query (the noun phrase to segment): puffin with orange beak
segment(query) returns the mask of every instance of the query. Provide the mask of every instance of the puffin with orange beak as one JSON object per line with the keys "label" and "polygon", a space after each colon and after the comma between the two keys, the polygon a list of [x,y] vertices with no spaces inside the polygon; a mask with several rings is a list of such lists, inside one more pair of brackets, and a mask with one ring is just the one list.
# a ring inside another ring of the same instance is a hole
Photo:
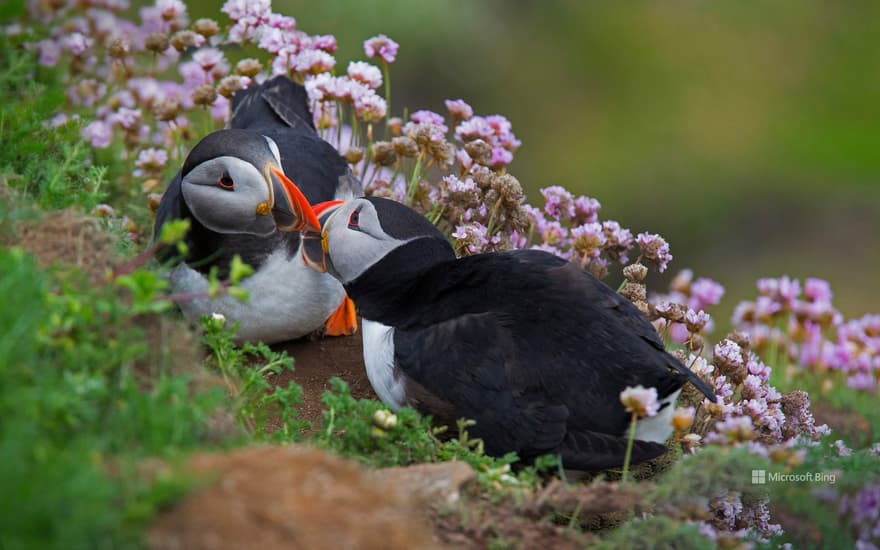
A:
{"label": "puffin with orange beak", "polygon": [[[238,339],[271,343],[298,338],[319,331],[329,335],[351,335],[357,327],[354,307],[336,278],[308,268],[301,258],[302,231],[317,230],[319,223],[308,203],[361,196],[360,184],[338,152],[315,133],[304,89],[282,76],[237,93],[233,101],[232,128],[211,133],[194,146],[160,201],[155,227],[156,236],[168,220],[189,219],[192,225],[185,239],[188,249],[185,257],[172,257],[177,252],[169,250],[159,259],[181,261],[169,275],[173,293],[193,297],[177,302],[186,317],[191,320],[215,313],[223,314],[230,323],[239,322]],[[215,269],[221,279],[228,275],[231,259],[237,254],[256,271],[241,283],[250,298],[244,303],[230,296],[208,297],[208,274]]]}
{"label": "puffin with orange beak", "polygon": [[366,372],[375,392],[391,409],[410,406],[449,426],[461,417],[477,421],[470,434],[483,440],[486,452],[497,457],[514,451],[525,461],[547,453],[559,455],[566,469],[595,470],[619,466],[624,462],[630,418],[619,398],[627,386],[656,387],[661,407],[658,415],[640,421],[636,429],[631,462],[638,463],[664,454],[676,398],[687,381],[712,401],[716,399],[711,387],[666,351],[655,329],[636,307],[605,284],[572,263],[540,250],[522,250],[457,258],[446,237],[422,215],[397,202],[374,196],[315,205],[314,209],[322,227],[320,233],[309,232],[302,250],[309,265],[339,279],[361,314]]}

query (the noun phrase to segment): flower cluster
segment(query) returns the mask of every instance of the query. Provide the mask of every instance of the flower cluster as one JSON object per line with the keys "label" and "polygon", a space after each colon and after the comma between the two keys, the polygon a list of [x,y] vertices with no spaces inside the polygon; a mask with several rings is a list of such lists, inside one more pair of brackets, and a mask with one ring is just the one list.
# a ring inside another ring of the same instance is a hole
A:
{"label": "flower cluster", "polygon": [[[804,392],[798,391],[782,394],[770,384],[771,369],[751,350],[748,339],[740,334],[734,334],[713,346],[710,358],[695,352],[677,352],[679,358],[714,389],[718,402],[712,403],[688,387],[684,398],[696,405],[697,411],[691,433],[681,439],[681,444],[687,452],[694,452],[699,445],[746,446],[750,451],[779,462],[795,465],[803,459],[803,444],[813,444],[829,432],[827,426],[817,426],[810,410],[809,396]],[[781,532],[779,526],[771,523],[767,499],[744,501],[738,492],[718,495],[711,503],[712,517],[702,528],[715,541],[733,534],[738,538],[752,537],[765,538]]]}
{"label": "flower cluster", "polygon": [[841,495],[837,504],[840,516],[845,519],[857,535],[857,544],[859,548],[876,548],[880,541],[880,484],[874,483],[863,488],[853,495]]}
{"label": "flower cluster", "polygon": [[656,316],[655,325],[660,333],[666,335],[675,343],[686,344],[693,350],[699,350],[702,346],[701,336],[713,332],[714,322],[707,310],[719,304],[725,293],[724,287],[712,279],[701,277],[695,280],[692,270],[686,269],[679,272],[672,280],[668,294],[651,296],[651,302],[655,309]]}
{"label": "flower cluster", "polygon": [[733,322],[739,330],[749,335],[755,347],[781,360],[787,360],[813,372],[839,371],[845,375],[847,385],[857,390],[876,391],[880,377],[880,315],[866,315],[857,319],[845,320],[833,305],[831,287],[825,280],[810,278],[805,280],[803,286],[798,280],[784,276],[778,279],[770,278],[760,279],[757,284],[759,294],[755,300],[740,303],[735,310]]}

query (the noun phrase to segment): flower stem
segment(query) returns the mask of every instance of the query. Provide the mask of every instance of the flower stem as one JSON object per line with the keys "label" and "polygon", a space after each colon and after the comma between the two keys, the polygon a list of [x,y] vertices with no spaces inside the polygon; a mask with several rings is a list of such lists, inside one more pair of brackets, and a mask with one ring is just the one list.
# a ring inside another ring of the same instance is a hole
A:
{"label": "flower stem", "polygon": [[390,76],[389,67],[388,63],[383,60],[382,65],[383,65],[383,69],[385,85],[386,114],[386,129],[387,127],[387,121],[392,117],[391,102],[391,97]]}
{"label": "flower stem", "polygon": [[633,413],[632,415],[629,435],[621,479],[621,484],[626,482],[631,458],[632,448],[634,440],[637,421],[637,413]]}
{"label": "flower stem", "polygon": [[424,156],[424,152],[421,152],[417,158],[416,164],[408,187],[405,204],[411,207],[416,190],[418,186],[421,174],[421,166]]}

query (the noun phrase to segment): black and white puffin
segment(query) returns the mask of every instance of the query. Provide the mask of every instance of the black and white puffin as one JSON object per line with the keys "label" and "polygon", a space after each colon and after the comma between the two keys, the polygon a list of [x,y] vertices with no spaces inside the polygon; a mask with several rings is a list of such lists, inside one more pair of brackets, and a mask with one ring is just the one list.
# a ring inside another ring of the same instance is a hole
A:
{"label": "black and white puffin", "polygon": [[525,460],[549,453],[560,455],[566,469],[598,470],[623,464],[630,419],[618,397],[627,386],[656,387],[662,408],[657,416],[639,422],[632,457],[633,464],[665,453],[674,403],[684,384],[689,381],[714,402],[714,393],[701,379],[667,352],[654,328],[636,307],[600,281],[569,262],[543,251],[527,250],[476,255],[457,259],[447,239],[424,216],[397,202],[372,196],[314,206],[323,232],[307,236],[303,250],[309,264],[338,278],[357,306],[362,319],[365,364],[369,380],[379,397],[393,410],[408,405],[449,425],[462,416],[476,421],[472,434],[483,439],[487,453],[498,455],[513,451]]}
{"label": "black and white puffin", "polygon": [[[354,307],[339,283],[332,277],[307,268],[300,256],[301,234],[298,230],[314,219],[311,209],[299,210],[291,195],[303,194],[302,200],[316,202],[361,196],[361,186],[337,151],[316,134],[304,88],[281,76],[235,94],[230,128],[209,134],[194,147],[161,199],[155,225],[156,236],[166,220],[189,219],[192,227],[186,237],[188,253],[170,275],[173,293],[199,297],[178,302],[185,316],[191,320],[216,312],[239,324],[238,339],[271,343],[298,338],[322,329],[329,335],[352,334],[357,327]],[[228,296],[209,299],[207,274],[215,267],[224,278],[236,253],[256,271],[242,283],[250,298],[245,303]]]}

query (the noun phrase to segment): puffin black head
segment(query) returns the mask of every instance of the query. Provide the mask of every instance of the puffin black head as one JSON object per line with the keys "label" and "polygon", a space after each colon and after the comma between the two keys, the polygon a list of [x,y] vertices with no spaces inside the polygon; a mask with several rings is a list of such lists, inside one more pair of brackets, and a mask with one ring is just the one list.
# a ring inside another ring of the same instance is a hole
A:
{"label": "puffin black head", "polygon": [[288,231],[311,229],[318,230],[318,222],[310,208],[301,209],[307,203],[299,190],[282,172],[278,146],[269,138],[253,132],[233,129],[216,131],[202,139],[190,152],[181,171],[181,192],[186,205],[197,220],[210,230],[220,233],[248,234],[266,236],[277,229]]}
{"label": "puffin black head", "polygon": [[320,234],[306,232],[303,256],[307,264],[320,271],[328,271],[345,285],[353,282],[381,260],[394,256],[396,270],[417,271],[442,261],[454,259],[454,253],[446,238],[427,218],[404,205],[392,200],[374,197],[361,197],[347,202],[333,201],[316,205],[314,211],[320,222],[322,229]]}

